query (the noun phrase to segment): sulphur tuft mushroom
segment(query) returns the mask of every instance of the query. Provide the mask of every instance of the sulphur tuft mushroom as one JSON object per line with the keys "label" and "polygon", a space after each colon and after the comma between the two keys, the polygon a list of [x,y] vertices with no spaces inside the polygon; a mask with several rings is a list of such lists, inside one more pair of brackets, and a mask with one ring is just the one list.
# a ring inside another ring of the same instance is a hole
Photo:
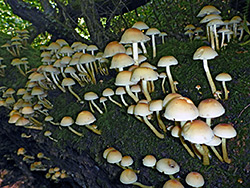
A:
{"label": "sulphur tuft mushroom", "polygon": [[232,76],[231,78],[230,74],[226,73],[221,73],[217,75],[215,79],[218,81],[221,81],[222,83],[222,84],[224,91],[225,96],[225,100],[228,100],[228,95],[229,91],[227,90],[226,83],[224,82],[230,81],[232,80]]}
{"label": "sulphur tuft mushroom", "polygon": [[203,177],[200,173],[196,172],[191,172],[186,176],[185,180],[188,185],[192,187],[199,188],[203,186],[205,182],[204,183],[204,179]]}

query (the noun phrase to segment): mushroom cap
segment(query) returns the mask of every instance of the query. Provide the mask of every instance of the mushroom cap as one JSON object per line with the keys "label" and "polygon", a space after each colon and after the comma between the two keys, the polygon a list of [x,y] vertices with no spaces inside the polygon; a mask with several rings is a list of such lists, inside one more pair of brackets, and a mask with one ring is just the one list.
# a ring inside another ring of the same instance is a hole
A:
{"label": "mushroom cap", "polygon": [[207,23],[207,27],[208,26],[216,25],[214,26],[218,27],[221,25],[224,25],[224,22],[220,19],[214,19],[210,21]]}
{"label": "mushroom cap", "polygon": [[65,126],[66,127],[71,125],[75,122],[74,121],[70,116],[67,116],[63,117],[60,123],[61,126]]}
{"label": "mushroom cap", "polygon": [[125,31],[122,36],[121,39],[120,43],[133,43],[144,42],[146,38],[144,34],[138,29],[134,28],[130,28],[126,30]]}
{"label": "mushroom cap", "polygon": [[69,45],[68,42],[67,42],[63,39],[57,39],[56,42],[57,43],[61,46]]}
{"label": "mushroom cap", "polygon": [[144,30],[149,28],[149,26],[143,22],[141,21],[137,21],[137,22],[133,24],[132,28],[136,28],[140,30]]}
{"label": "mushroom cap", "polygon": [[231,24],[236,23],[240,23],[242,20],[243,19],[239,16],[234,16],[230,21]]}
{"label": "mushroom cap", "polygon": [[225,109],[224,108],[221,104],[221,103],[214,99],[210,98],[208,99],[203,100],[199,103],[198,108],[199,112],[199,116],[203,118],[213,118],[218,117],[224,114],[225,113]]}
{"label": "mushroom cap", "polygon": [[59,51],[60,54],[73,54],[74,53],[73,49],[69,46],[63,46]]}
{"label": "mushroom cap", "polygon": [[64,71],[64,73],[70,73],[71,74],[76,72],[75,68],[73,67],[66,67]]}
{"label": "mushroom cap", "polygon": [[15,123],[16,126],[24,126],[30,123],[31,122],[27,119],[23,117],[20,117]]}
{"label": "mushroom cap", "polygon": [[158,73],[152,69],[147,67],[139,67],[137,68],[132,72],[131,81],[135,83],[139,82],[141,80],[149,81],[153,81],[158,79]]}
{"label": "mushroom cap", "polygon": [[123,45],[121,44],[117,41],[113,41],[109,43],[107,43],[109,44],[105,47],[103,57],[107,57],[105,58],[113,56],[119,53],[125,53],[126,51]]}
{"label": "mushroom cap", "polygon": [[189,24],[185,26],[184,30],[194,30],[195,28],[196,27],[192,24]]}
{"label": "mushroom cap", "polygon": [[105,158],[106,159],[108,154],[109,154],[110,151],[117,150],[113,147],[108,147],[108,148],[104,150],[103,154],[103,158]]}
{"label": "mushroom cap", "polygon": [[232,79],[232,77],[227,73],[221,73],[217,75],[215,79],[218,81],[231,81]]}
{"label": "mushroom cap", "polygon": [[60,45],[58,43],[54,42],[50,43],[50,44],[47,48],[47,50],[56,50],[60,49]]}
{"label": "mushroom cap", "polygon": [[71,78],[64,78],[61,84],[63,85],[61,86],[71,86],[75,84],[75,81]]}
{"label": "mushroom cap", "polygon": [[128,156],[123,156],[121,162],[120,161],[121,166],[127,167],[133,164],[134,161],[133,161],[132,157],[127,155]]}
{"label": "mushroom cap", "polygon": [[223,123],[219,123],[221,124],[216,125],[213,130],[214,134],[219,137],[223,138],[227,138],[227,139],[235,137],[237,134],[236,130],[234,128],[231,124]]}
{"label": "mushroom cap", "polygon": [[209,125],[208,125],[204,122],[200,120],[194,120],[190,122],[188,122],[183,126],[182,131],[182,135],[184,138],[184,139],[189,141],[190,142],[199,144],[203,144],[207,142],[211,141],[214,136],[214,134],[212,130]]}
{"label": "mushroom cap", "polygon": [[84,100],[91,101],[89,100],[94,100],[99,98],[97,94],[94,92],[88,92],[84,94]]}
{"label": "mushroom cap", "polygon": [[163,58],[162,56],[158,62],[157,66],[160,67],[165,67],[173,65],[177,65],[178,63],[177,59],[173,56],[163,56]]}
{"label": "mushroom cap", "polygon": [[171,180],[166,181],[164,185],[163,184],[163,188],[184,188],[184,187],[178,180],[174,179],[169,179]]}
{"label": "mushroom cap", "polygon": [[171,135],[176,138],[179,138],[179,136],[181,132],[181,127],[177,125],[175,125],[171,130]]}
{"label": "mushroom cap", "polygon": [[198,17],[204,17],[205,15],[212,14],[220,14],[221,12],[221,11],[217,9],[217,8],[212,5],[206,5],[208,6],[204,6],[200,11],[197,16]]}
{"label": "mushroom cap", "polygon": [[130,89],[132,90],[130,91],[137,93],[141,92],[141,86],[137,84],[138,85],[132,85]]}
{"label": "mushroom cap", "polygon": [[211,21],[215,19],[217,19],[221,20],[223,18],[219,15],[215,14],[210,14],[206,16],[199,22],[202,23],[206,23]]}
{"label": "mushroom cap", "polygon": [[83,54],[80,56],[79,63],[82,64],[93,62],[95,61],[95,57],[93,55],[85,53],[86,54]]}
{"label": "mushroom cap", "polygon": [[180,168],[178,164],[172,159],[167,158],[163,158],[161,159],[158,161],[157,161],[156,165],[156,169],[160,172],[168,175],[172,175],[178,172],[179,172]]}
{"label": "mushroom cap", "polygon": [[170,93],[166,95],[163,101],[163,107],[166,107],[169,102],[173,99],[178,97],[182,97],[183,96],[177,93]]}
{"label": "mushroom cap", "polygon": [[24,108],[23,106],[21,113],[25,115],[33,114],[34,112],[33,108],[30,106],[25,106]]}
{"label": "mushroom cap", "polygon": [[72,58],[68,56],[64,56],[62,59],[61,57],[60,64],[64,65],[68,65],[70,62]]}
{"label": "mushroom cap", "polygon": [[89,51],[94,51],[98,50],[98,47],[96,45],[90,44],[92,45],[87,46],[86,50]]}
{"label": "mushroom cap", "polygon": [[130,114],[134,114],[134,111],[135,105],[130,105],[127,109],[127,113]]}
{"label": "mushroom cap", "polygon": [[87,125],[93,123],[95,120],[96,122],[96,119],[92,113],[88,111],[83,111],[79,113],[76,119],[75,123],[78,125]]}
{"label": "mushroom cap", "polygon": [[132,57],[131,57],[125,53],[119,53],[115,55],[114,55],[111,62],[110,69],[119,68],[121,68],[129,66],[134,64],[135,62]]}
{"label": "mushroom cap", "polygon": [[142,160],[144,166],[149,167],[154,167],[157,161],[155,157],[152,155],[146,155]]}
{"label": "mushroom cap", "polygon": [[208,146],[219,146],[221,143],[222,142],[220,138],[215,135],[211,141],[204,143]]}
{"label": "mushroom cap", "polygon": [[83,43],[79,41],[75,41],[77,42],[73,42],[71,45],[71,48],[75,48],[77,46],[82,44]]}
{"label": "mushroom cap", "polygon": [[218,53],[209,46],[203,46],[199,48],[198,48],[194,54],[193,57],[194,60],[201,60],[208,59],[206,60],[213,59],[217,56],[218,56]]}
{"label": "mushroom cap", "polygon": [[111,96],[113,96],[115,94],[113,90],[111,88],[107,88],[103,90],[102,95],[106,97]]}
{"label": "mushroom cap", "polygon": [[172,99],[166,106],[164,116],[167,119],[175,121],[186,121],[196,119],[199,115],[198,109],[190,99],[186,97],[179,97]]}
{"label": "mushroom cap", "polygon": [[111,150],[108,154],[106,160],[107,158],[107,162],[112,163],[110,164],[119,163],[122,159],[122,154],[117,150]]}
{"label": "mushroom cap", "polygon": [[11,115],[8,121],[8,123],[12,124],[16,123],[16,121],[22,116],[19,114],[14,114],[12,115]]}
{"label": "mushroom cap", "polygon": [[120,178],[121,183],[126,184],[131,184],[136,182],[138,178],[137,177],[136,173],[132,170],[131,169],[127,169],[125,170],[121,173]]}
{"label": "mushroom cap", "polygon": [[137,104],[134,109],[134,114],[137,115],[142,116],[146,116],[151,114],[154,113],[149,110],[149,105],[145,103],[137,103]]}
{"label": "mushroom cap", "polygon": [[116,77],[115,84],[117,86],[124,86],[131,85],[135,84],[135,83],[131,81],[132,72],[130,71],[122,71],[118,73]]}
{"label": "mushroom cap", "polygon": [[148,62],[144,62],[140,64],[140,67],[147,67],[152,69],[155,70],[158,68]]}
{"label": "mushroom cap", "polygon": [[186,176],[185,180],[187,184],[193,187],[202,187],[204,184],[205,183],[204,180],[203,176],[199,173],[197,172],[191,172]]}
{"label": "mushroom cap", "polygon": [[169,35],[165,32],[160,32],[159,36],[162,37]]}
{"label": "mushroom cap", "polygon": [[44,94],[44,92],[42,88],[36,86],[32,88],[31,95],[40,95]]}
{"label": "mushroom cap", "polygon": [[146,31],[146,35],[155,35],[160,34],[160,31],[156,28],[150,28]]}
{"label": "mushroom cap", "polygon": [[117,87],[116,91],[115,89],[115,94],[117,95],[121,95],[126,94],[126,92],[124,88],[125,87]]}
{"label": "mushroom cap", "polygon": [[150,101],[149,107],[150,111],[161,111],[163,108],[163,104],[162,106],[163,101],[160,99],[156,100],[154,100]]}

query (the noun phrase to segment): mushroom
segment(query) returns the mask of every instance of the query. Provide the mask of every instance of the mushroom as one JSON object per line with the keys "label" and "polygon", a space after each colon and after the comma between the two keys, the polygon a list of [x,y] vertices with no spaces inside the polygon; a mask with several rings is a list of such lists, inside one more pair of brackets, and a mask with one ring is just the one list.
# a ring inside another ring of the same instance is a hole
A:
{"label": "mushroom", "polygon": [[135,62],[130,56],[125,53],[119,53],[115,55],[114,55],[111,61],[110,69],[113,69],[118,68],[119,70],[119,72],[124,70],[122,69],[125,67],[127,67],[133,65]]}
{"label": "mushroom", "polygon": [[92,105],[97,109],[100,114],[103,114],[103,111],[98,107],[94,101],[94,100],[99,98],[97,94],[93,92],[88,92],[84,94],[84,100],[89,101],[89,105],[92,112],[94,113],[94,111],[92,107]]}
{"label": "mushroom", "polygon": [[184,188],[184,187],[178,180],[174,179],[169,179],[171,180],[166,181],[164,185],[163,184],[163,188]]}
{"label": "mushroom", "polygon": [[169,175],[169,176],[171,179],[175,179],[173,175],[174,174],[180,171],[180,168],[178,164],[172,159],[167,158],[163,158],[158,161],[157,160],[156,167],[156,168],[159,172]]}
{"label": "mushroom", "polygon": [[58,142],[58,140],[54,139],[56,138],[51,137],[52,133],[51,131],[45,131],[44,134],[44,136],[48,137],[50,139],[55,142]]}
{"label": "mushroom", "polygon": [[135,115],[142,116],[143,119],[146,124],[154,133],[157,137],[163,139],[164,137],[164,135],[158,132],[152,124],[148,121],[147,116],[152,114],[152,113],[149,109],[149,107],[147,103],[137,103],[137,104],[134,109],[134,113]]}
{"label": "mushroom", "polygon": [[208,142],[204,143],[208,146],[210,146],[210,147],[218,159],[222,162],[224,162],[223,159],[216,149],[215,146],[219,146],[221,143],[222,142],[220,138],[216,136],[214,136],[212,140]]}
{"label": "mushroom", "polygon": [[167,37],[167,33],[165,32],[160,32],[159,37],[161,37],[162,41],[162,44],[165,44],[165,39],[164,39],[166,35]]}
{"label": "mushroom", "polygon": [[207,46],[203,46],[199,48],[198,48],[194,54],[193,57],[194,60],[203,60],[203,66],[208,80],[211,88],[212,93],[213,95],[216,91],[216,87],[213,81],[210,71],[209,72],[208,61],[206,60],[214,59],[217,55],[218,57],[218,53],[211,48],[212,47]]}
{"label": "mushroom", "polygon": [[126,106],[127,108],[128,105],[125,100],[123,95],[127,93],[126,92],[124,88],[125,87],[117,87],[116,91],[115,89],[115,94],[118,95],[120,95],[121,100],[125,107]]}
{"label": "mushroom", "polygon": [[125,53],[126,50],[125,50],[124,46],[117,41],[113,41],[109,43],[107,43],[109,44],[105,47],[103,57],[107,58],[110,57],[111,57],[119,53]]}
{"label": "mushroom", "polygon": [[[132,27],[132,28],[136,28],[142,31],[143,33],[144,31],[145,30],[149,28],[149,26],[148,25],[141,21],[137,21]],[[140,43],[142,47],[144,55],[145,54],[147,54],[147,50],[144,44],[145,40],[144,42],[140,42]]]}
{"label": "mushroom", "polygon": [[169,81],[171,88],[172,93],[176,93],[174,85],[174,82],[171,74],[170,67],[172,65],[177,65],[178,63],[177,59],[173,56],[165,56],[161,58],[160,59],[158,62],[157,66],[160,67],[166,67],[166,71]]}
{"label": "mushroom", "polygon": [[66,117],[63,117],[60,123],[61,126],[63,127],[67,127],[70,131],[79,136],[83,136],[83,134],[78,132],[70,126],[73,124],[74,124],[74,120],[69,116],[64,116]]}
{"label": "mushroom", "polygon": [[216,125],[213,130],[215,135],[222,138],[222,152],[224,161],[229,164],[230,162],[231,164],[231,159],[228,158],[227,150],[226,145],[226,139],[232,138],[236,136],[237,134],[237,133],[233,126],[229,124],[225,123],[221,123],[217,125]]}
{"label": "mushroom", "polygon": [[139,182],[137,182],[137,178],[138,179],[136,174],[133,170],[129,169],[126,169],[121,173],[120,178],[121,183],[126,184],[132,184],[138,186],[142,188],[153,188],[153,186],[148,186],[144,185]]}
{"label": "mushroom", "polygon": [[204,183],[204,179],[203,177],[200,173],[196,172],[192,172],[188,173],[188,174],[185,179],[186,183],[192,187],[198,188],[203,186],[205,182]]}
{"label": "mushroom", "polygon": [[114,91],[110,88],[106,88],[105,91],[104,89],[102,94],[104,97],[108,97],[109,100],[120,107],[122,107],[122,104],[121,104],[113,99],[114,98],[110,97],[114,95]]}
{"label": "mushroom", "polygon": [[95,127],[97,126],[91,125],[93,126],[89,125],[94,122],[95,120],[96,122],[96,119],[92,113],[88,111],[81,111],[77,116],[75,123],[78,125],[83,126],[84,126],[96,134],[100,135],[101,133],[102,132]]}
{"label": "mushroom", "polygon": [[155,111],[158,123],[160,128],[165,132],[166,132],[166,127],[162,120],[161,121],[160,115],[160,111],[163,110],[163,101],[159,99],[158,100],[154,100],[150,101],[149,108],[149,110],[153,112]]}
{"label": "mushroom", "polygon": [[70,92],[70,93],[76,97],[78,101],[82,103],[83,102],[79,96],[72,90],[72,85],[75,85],[75,81],[71,78],[64,78],[62,82],[62,86],[65,87],[63,86],[67,86]]}
{"label": "mushroom", "polygon": [[151,155],[149,154],[145,156],[142,160],[143,165],[147,167],[151,167],[151,168],[155,167],[157,161],[154,155]]}
{"label": "mushroom", "polygon": [[158,29],[154,28],[149,28],[146,33],[146,35],[151,35],[152,42],[153,52],[153,58],[157,57],[156,56],[156,48],[155,39],[155,35],[161,34],[160,33],[160,31]]}
{"label": "mushroom", "polygon": [[209,98],[201,101],[198,106],[199,114],[200,117],[205,118],[206,118],[206,122],[210,127],[211,125],[211,118],[215,118],[220,116],[224,114],[225,113],[225,109],[224,108],[221,104],[221,103],[214,99],[210,98]]}
{"label": "mushroom", "polygon": [[224,91],[225,96],[225,100],[228,100],[228,95],[229,91],[227,90],[226,83],[224,82],[229,81],[233,80],[231,79],[233,78],[229,75],[231,74],[226,73],[222,73],[218,74],[215,78],[217,81],[221,81],[222,83],[222,84]]}

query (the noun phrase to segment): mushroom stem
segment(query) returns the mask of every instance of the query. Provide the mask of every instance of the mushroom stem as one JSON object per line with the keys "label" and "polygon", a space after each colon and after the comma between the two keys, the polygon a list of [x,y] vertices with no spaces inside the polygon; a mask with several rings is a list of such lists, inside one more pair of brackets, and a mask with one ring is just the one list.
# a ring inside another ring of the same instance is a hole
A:
{"label": "mushroom stem", "polygon": [[222,81],[222,85],[224,90],[225,96],[225,100],[228,100],[228,95],[229,91],[227,89],[225,81]]}
{"label": "mushroom stem", "polygon": [[152,42],[153,54],[153,58],[157,57],[156,56],[156,50],[155,37],[156,36],[152,35]]}
{"label": "mushroom stem", "polygon": [[224,162],[224,160],[223,159],[214,146],[210,146],[210,147],[218,159],[222,162]]}
{"label": "mushroom stem", "polygon": [[214,26],[209,26],[210,28],[209,27],[210,31],[210,36],[211,46],[214,51],[215,49],[215,43],[214,39],[213,28],[212,27]]}
{"label": "mushroom stem", "polygon": [[113,99],[112,98],[111,96],[108,96],[109,100],[120,107],[122,107],[122,105]]}
{"label": "mushroom stem", "polygon": [[17,65],[17,67],[19,71],[22,75],[26,77],[26,75],[22,69],[21,69],[20,65]]}
{"label": "mushroom stem", "polygon": [[164,94],[166,93],[164,85],[165,83],[166,77],[164,77],[162,81],[161,88],[162,86],[162,90]]}
{"label": "mushroom stem", "polygon": [[125,107],[126,106],[127,108],[128,105],[125,100],[123,96],[124,95],[120,95],[121,100]]}
{"label": "mushroom stem", "polygon": [[93,126],[89,125],[85,125],[86,127],[87,128],[93,132],[99,135],[101,135],[101,131],[96,128],[92,125]]}
{"label": "mushroom stem", "polygon": [[216,25],[214,25],[213,28],[215,38],[216,48],[217,50],[221,49],[219,47],[219,42],[216,28]]}
{"label": "mushroom stem", "polygon": [[207,78],[209,82],[209,84],[213,95],[216,91],[216,87],[213,81],[211,74],[209,70],[208,63],[207,59],[204,59],[203,61],[203,65]]}
{"label": "mushroom stem", "polygon": [[147,54],[147,50],[144,44],[144,42],[140,42],[141,46],[143,50],[143,53],[146,54]]}
{"label": "mushroom stem", "polygon": [[153,188],[153,186],[151,186],[143,185],[143,184],[139,182],[135,182],[131,184],[138,186],[142,188]]}
{"label": "mushroom stem", "polygon": [[50,136],[47,136],[49,139],[55,142],[57,142],[59,141]]}
{"label": "mushroom stem", "polygon": [[68,129],[75,134],[81,137],[83,136],[83,134],[78,132],[74,129],[72,127],[68,126]]}
{"label": "mushroom stem", "polygon": [[179,136],[180,140],[185,149],[187,150],[190,155],[190,156],[194,158],[196,156],[194,154],[185,142],[182,136],[180,134]]}
{"label": "mushroom stem", "polygon": [[166,71],[169,81],[172,93],[176,93],[174,85],[172,76],[170,70],[170,66],[167,66],[166,69]]}
{"label": "mushroom stem", "polygon": [[195,144],[195,146],[196,148],[203,157],[203,165],[209,165],[210,161],[209,163],[208,149],[206,145],[202,144],[202,146],[199,144]]}
{"label": "mushroom stem", "polygon": [[138,43],[132,43],[133,54],[133,58],[135,62],[134,65],[139,65],[138,56]]}
{"label": "mushroom stem", "polygon": [[96,109],[97,109],[100,114],[103,114],[103,112],[96,104],[93,100],[89,101],[91,102]]}
{"label": "mushroom stem", "polygon": [[148,120],[146,116],[143,116],[143,119],[144,121],[148,126],[154,133],[157,137],[163,139],[164,137],[164,135],[158,132],[155,128]]}
{"label": "mushroom stem", "polygon": [[142,80],[142,84],[143,92],[148,102],[149,101],[150,103],[151,99],[150,94],[148,92],[147,85],[147,81],[146,80]]}
{"label": "mushroom stem", "polygon": [[62,87],[60,86],[56,79],[54,74],[52,72],[51,75],[53,81],[60,90],[61,88],[61,91],[65,93],[67,91]]}
{"label": "mushroom stem", "polygon": [[40,127],[42,127],[43,124],[41,122],[30,116],[29,119],[29,120],[37,126]]}
{"label": "mushroom stem", "polygon": [[72,90],[71,86],[68,86],[68,88],[71,93],[71,94],[75,96],[80,103],[82,101],[80,97]]}
{"label": "mushroom stem", "polygon": [[135,96],[130,89],[129,85],[126,85],[125,88],[126,91],[131,98],[137,103],[139,101],[138,97]]}
{"label": "mushroom stem", "polygon": [[225,33],[223,31],[222,34],[221,45],[221,49],[224,45],[225,37]]}
{"label": "mushroom stem", "polygon": [[206,124],[210,126],[211,128],[211,118],[206,118]]}
{"label": "mushroom stem", "polygon": [[227,150],[226,145],[226,138],[222,138],[222,152],[224,161],[229,164],[231,163],[231,159],[228,158]]}
{"label": "mushroom stem", "polygon": [[166,131],[166,127],[161,118],[160,117],[160,112],[158,111],[156,111],[157,120],[160,127],[165,133]]}

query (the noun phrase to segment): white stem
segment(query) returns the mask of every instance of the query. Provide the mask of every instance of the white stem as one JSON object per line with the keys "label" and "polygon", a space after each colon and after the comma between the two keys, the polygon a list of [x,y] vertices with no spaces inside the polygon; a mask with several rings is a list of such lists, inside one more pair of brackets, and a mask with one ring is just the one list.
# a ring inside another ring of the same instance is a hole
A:
{"label": "white stem", "polygon": [[153,54],[153,58],[156,57],[156,50],[155,37],[156,36],[152,35],[152,40]]}
{"label": "white stem", "polygon": [[172,93],[176,93],[175,90],[172,76],[170,70],[170,66],[167,66],[166,69],[166,71],[169,81]]}
{"label": "white stem", "polygon": [[225,95],[225,100],[228,100],[228,95],[229,91],[227,89],[225,81],[222,81],[222,83]]}
{"label": "white stem", "polygon": [[207,59],[204,59],[203,62],[203,66],[208,80],[211,88],[211,89],[213,95],[216,91],[216,87],[213,81],[211,74],[209,70],[208,63]]}
{"label": "white stem", "polygon": [[138,56],[138,43],[132,43],[133,53],[133,58],[135,62],[134,64],[137,65],[139,65]]}
{"label": "white stem", "polygon": [[143,92],[148,102],[149,101],[150,103],[151,99],[151,98],[147,88],[147,81],[146,80],[142,80],[142,84]]}

